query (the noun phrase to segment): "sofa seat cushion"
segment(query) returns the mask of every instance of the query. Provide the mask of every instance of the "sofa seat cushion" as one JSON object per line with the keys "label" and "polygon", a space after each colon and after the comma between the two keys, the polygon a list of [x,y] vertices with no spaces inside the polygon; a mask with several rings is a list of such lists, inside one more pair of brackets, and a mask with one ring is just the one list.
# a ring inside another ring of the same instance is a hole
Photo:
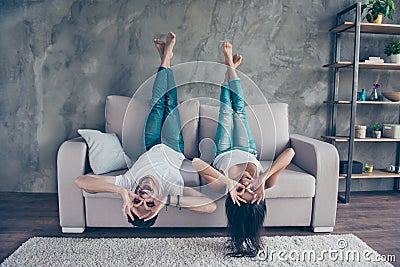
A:
{"label": "sofa seat cushion", "polygon": [[[314,197],[315,193],[315,177],[309,174],[294,164],[292,162],[282,173],[277,182],[275,186],[265,191],[266,198],[298,198],[305,197],[307,198]],[[261,161],[261,164],[265,170],[271,165],[272,161]]]}
{"label": "sofa seat cushion", "polygon": [[120,198],[120,195],[116,193],[89,193],[85,191],[83,191],[83,196],[86,198]]}

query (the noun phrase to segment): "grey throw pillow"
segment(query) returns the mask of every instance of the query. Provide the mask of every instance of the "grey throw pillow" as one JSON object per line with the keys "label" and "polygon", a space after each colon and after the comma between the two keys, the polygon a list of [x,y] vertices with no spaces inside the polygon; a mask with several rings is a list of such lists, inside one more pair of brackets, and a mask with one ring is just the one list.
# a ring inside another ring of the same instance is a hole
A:
{"label": "grey throw pillow", "polygon": [[117,170],[131,167],[131,161],[127,155],[125,154],[117,136],[113,133],[103,133],[97,130],[83,129],[79,129],[78,132],[85,140],[89,148],[89,162],[93,172],[96,174],[102,174]]}

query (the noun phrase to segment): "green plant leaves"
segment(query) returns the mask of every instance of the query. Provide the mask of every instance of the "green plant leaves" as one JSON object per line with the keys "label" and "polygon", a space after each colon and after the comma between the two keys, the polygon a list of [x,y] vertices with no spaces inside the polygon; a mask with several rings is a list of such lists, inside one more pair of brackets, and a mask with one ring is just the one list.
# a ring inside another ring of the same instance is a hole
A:
{"label": "green plant leaves", "polygon": [[390,7],[388,4],[385,8],[385,12],[384,15],[387,16],[390,14]]}
{"label": "green plant leaves", "polygon": [[400,54],[400,41],[398,40],[394,40],[386,46],[384,50],[384,53],[388,56],[398,54]]}
{"label": "green plant leaves", "polygon": [[378,17],[378,14],[382,14],[387,17],[391,20],[393,20],[393,18],[391,12],[395,10],[394,0],[369,0],[369,4],[363,4],[361,7],[361,11],[363,14],[366,9],[367,13],[366,16],[362,19],[367,19],[368,22],[372,22],[374,20]]}

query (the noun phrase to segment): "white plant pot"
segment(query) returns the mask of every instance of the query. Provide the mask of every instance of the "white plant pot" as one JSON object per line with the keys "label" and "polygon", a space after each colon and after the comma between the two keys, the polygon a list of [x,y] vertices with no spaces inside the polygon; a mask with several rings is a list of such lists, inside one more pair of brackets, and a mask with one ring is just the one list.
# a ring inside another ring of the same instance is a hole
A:
{"label": "white plant pot", "polygon": [[394,54],[396,55],[391,55],[390,58],[391,63],[400,64],[400,54]]}
{"label": "white plant pot", "polygon": [[381,131],[374,131],[374,137],[377,138],[381,138]]}

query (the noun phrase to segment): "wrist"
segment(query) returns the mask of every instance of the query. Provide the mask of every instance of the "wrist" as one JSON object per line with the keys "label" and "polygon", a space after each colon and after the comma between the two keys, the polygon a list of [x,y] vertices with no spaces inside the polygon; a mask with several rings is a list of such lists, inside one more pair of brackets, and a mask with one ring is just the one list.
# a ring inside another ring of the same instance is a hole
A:
{"label": "wrist", "polygon": [[236,186],[237,182],[235,180],[231,179],[225,177],[226,181],[225,183],[226,183],[228,190],[229,191],[230,191]]}
{"label": "wrist", "polygon": [[168,196],[162,196],[158,197],[158,200],[160,203],[167,204]]}
{"label": "wrist", "polygon": [[253,182],[252,185],[253,183],[253,187],[257,188],[256,189],[263,185],[264,183],[263,179],[259,177],[256,177]]}
{"label": "wrist", "polygon": [[177,205],[177,196],[171,196],[170,199],[170,205],[175,206]]}
{"label": "wrist", "polygon": [[122,187],[117,187],[115,191],[115,193],[117,193],[122,196],[123,195],[127,192],[127,189],[126,189]]}
{"label": "wrist", "polygon": [[181,209],[181,196],[179,195],[175,196],[171,196],[170,199],[170,205],[177,207],[180,209]]}

